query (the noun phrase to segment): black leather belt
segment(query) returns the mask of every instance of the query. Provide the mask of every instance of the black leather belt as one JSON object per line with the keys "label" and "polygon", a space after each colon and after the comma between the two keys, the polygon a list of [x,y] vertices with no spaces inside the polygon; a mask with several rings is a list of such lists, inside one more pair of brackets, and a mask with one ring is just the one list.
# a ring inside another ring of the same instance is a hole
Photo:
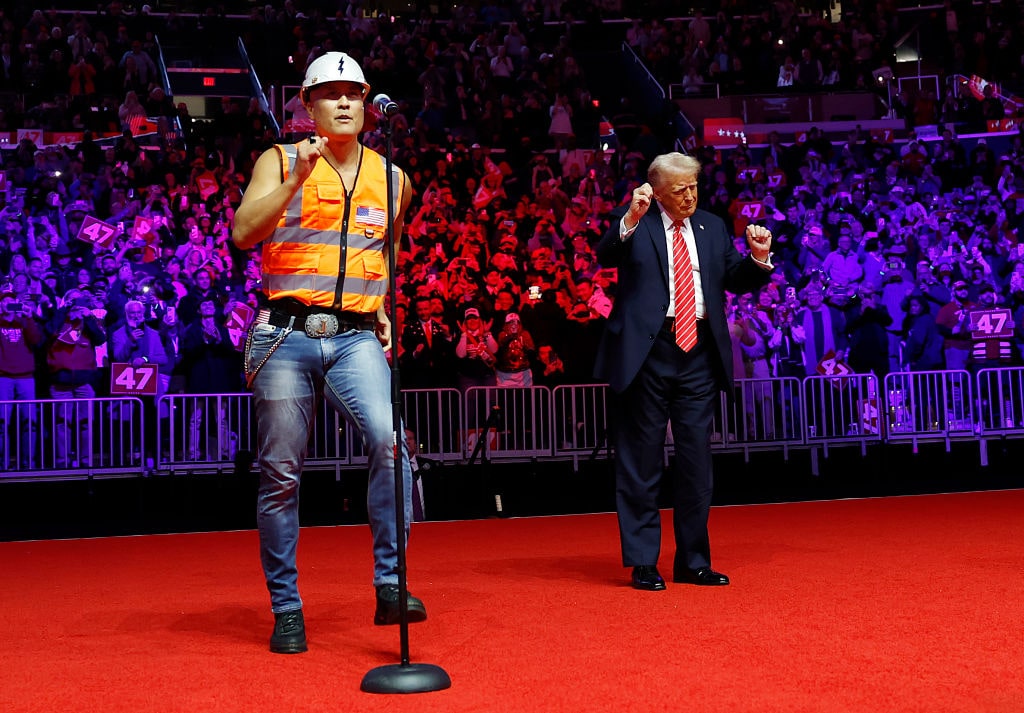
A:
{"label": "black leather belt", "polygon": [[[287,327],[291,319],[294,318],[293,329],[306,331],[311,337],[327,336],[352,330],[372,330],[375,326],[376,318],[373,314],[334,310],[321,307],[313,307],[290,301],[271,302],[268,306],[269,312],[268,323],[278,327]],[[324,323],[333,327],[336,320],[336,328],[330,334],[322,331]]]}

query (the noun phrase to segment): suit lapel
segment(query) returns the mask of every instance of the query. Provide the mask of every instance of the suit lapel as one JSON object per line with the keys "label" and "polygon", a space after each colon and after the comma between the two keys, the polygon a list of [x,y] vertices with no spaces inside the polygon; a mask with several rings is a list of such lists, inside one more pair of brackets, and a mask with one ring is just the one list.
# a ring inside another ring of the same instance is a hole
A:
{"label": "suit lapel", "polygon": [[[710,273],[706,268],[715,265],[715,261],[711,257],[709,253],[711,247],[707,238],[704,224],[702,220],[696,212],[689,220],[696,248],[698,264],[700,267],[701,289],[703,294],[712,278]],[[706,298],[704,303],[707,304]]]}

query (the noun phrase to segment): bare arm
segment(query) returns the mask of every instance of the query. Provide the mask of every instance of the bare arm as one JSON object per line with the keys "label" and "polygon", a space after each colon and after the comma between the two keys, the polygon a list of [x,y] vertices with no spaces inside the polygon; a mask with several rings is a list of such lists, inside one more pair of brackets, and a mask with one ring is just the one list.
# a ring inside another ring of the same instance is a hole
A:
{"label": "bare arm", "polygon": [[236,212],[232,240],[239,249],[247,250],[265,239],[273,232],[288,203],[298,190],[302,182],[294,170],[282,183],[281,176],[281,159],[277,149],[272,148],[264,152],[256,162],[250,183]]}
{"label": "bare arm", "polygon": [[297,145],[295,162],[287,178],[282,181],[281,158],[277,148],[269,149],[262,154],[255,164],[251,182],[235,215],[235,228],[232,238],[236,246],[243,250],[250,248],[265,239],[272,233],[288,203],[311,174],[316,163],[327,149],[329,138],[315,136]]}

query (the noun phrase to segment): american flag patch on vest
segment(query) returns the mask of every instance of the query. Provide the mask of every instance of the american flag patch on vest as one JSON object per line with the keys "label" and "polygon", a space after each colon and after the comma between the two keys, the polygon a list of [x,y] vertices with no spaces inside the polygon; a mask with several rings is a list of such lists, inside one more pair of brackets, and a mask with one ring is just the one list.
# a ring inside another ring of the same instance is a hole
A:
{"label": "american flag patch on vest", "polygon": [[364,224],[381,227],[385,227],[386,214],[383,209],[364,206],[358,206],[356,209],[356,220]]}

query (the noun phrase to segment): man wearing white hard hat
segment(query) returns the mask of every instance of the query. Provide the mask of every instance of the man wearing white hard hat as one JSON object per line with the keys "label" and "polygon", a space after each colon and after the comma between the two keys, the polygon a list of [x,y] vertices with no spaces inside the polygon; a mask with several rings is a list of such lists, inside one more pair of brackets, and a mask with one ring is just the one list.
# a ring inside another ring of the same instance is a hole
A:
{"label": "man wearing white hard hat", "polygon": [[[361,436],[369,467],[367,507],[372,535],[376,597],[375,625],[395,624],[400,621],[394,475],[393,429],[389,369],[385,354],[392,344],[392,327],[384,308],[389,282],[389,250],[397,245],[412,192],[406,173],[393,167],[394,235],[387,235],[387,177],[384,157],[359,143],[370,88],[358,63],[344,52],[327,52],[309,64],[301,87],[302,101],[315,125],[314,135],[294,145],[276,145],[260,156],[235,218],[234,243],[244,250],[262,242],[262,307],[250,329],[245,351],[246,378],[253,394],[257,420],[260,479],[258,511],[261,557],[276,623],[269,647],[276,653],[300,653],[308,648],[297,583],[298,491],[306,447],[320,392]],[[405,485],[406,538],[411,520],[411,473],[403,438],[402,467]],[[408,596],[408,622],[419,622],[427,617],[422,601]]]}

